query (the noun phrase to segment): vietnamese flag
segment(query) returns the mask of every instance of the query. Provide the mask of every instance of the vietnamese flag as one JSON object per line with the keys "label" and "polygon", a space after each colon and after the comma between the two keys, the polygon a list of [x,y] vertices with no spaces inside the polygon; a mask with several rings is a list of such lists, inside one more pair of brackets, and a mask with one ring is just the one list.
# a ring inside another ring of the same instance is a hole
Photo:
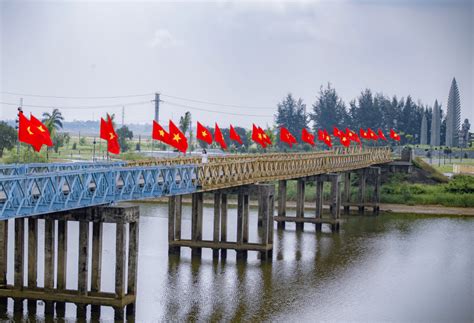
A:
{"label": "vietnamese flag", "polygon": [[291,148],[293,144],[293,143],[297,143],[297,141],[296,139],[287,128],[283,127],[281,127],[280,130],[280,141],[283,142],[287,143]]}
{"label": "vietnamese flag", "polygon": [[364,139],[370,139],[370,137],[367,131],[366,131],[362,128],[360,128],[360,136]]}
{"label": "vietnamese flag", "polygon": [[271,145],[272,143],[270,138],[267,134],[263,129],[259,127],[259,131],[261,132],[263,139],[263,140],[266,144]]}
{"label": "vietnamese flag", "polygon": [[18,138],[19,142],[22,142],[31,145],[35,151],[39,152],[43,144],[42,136],[38,136],[35,129],[32,124],[31,121],[27,119],[21,111],[19,114],[19,119]]}
{"label": "vietnamese flag", "polygon": [[309,132],[308,132],[306,128],[303,128],[302,131],[302,141],[307,143],[313,146],[315,145],[314,140],[314,135]]}
{"label": "vietnamese flag", "polygon": [[324,133],[324,142],[328,147],[332,147],[332,142],[330,137],[325,128]]}
{"label": "vietnamese flag", "polygon": [[373,140],[378,140],[378,137],[376,133],[370,128],[368,128],[367,131],[370,139]]}
{"label": "vietnamese flag", "polygon": [[261,145],[264,148],[266,148],[266,144],[267,145],[263,137],[263,133],[262,135],[263,130],[259,127],[255,126],[255,124],[253,124],[252,135],[252,140],[257,143]]}
{"label": "vietnamese flag", "polygon": [[341,131],[335,126],[334,125],[333,131],[333,135],[336,137],[341,137],[339,136],[343,135],[342,131]]}
{"label": "vietnamese flag", "polygon": [[36,118],[31,114],[30,115],[30,121],[32,126],[35,130],[37,135],[41,137],[42,139],[42,143],[48,146],[52,147],[53,145],[51,138],[50,133],[48,129],[41,121]]}
{"label": "vietnamese flag", "polygon": [[318,140],[320,141],[324,141],[325,137],[324,131],[320,129],[318,131]]}
{"label": "vietnamese flag", "polygon": [[215,127],[214,140],[218,143],[219,143],[223,150],[226,150],[227,148],[227,146],[221,131],[217,123],[215,123]]}
{"label": "vietnamese flag", "polygon": [[241,145],[243,144],[243,143],[238,133],[237,133],[232,125],[230,125],[230,139],[236,141]]}
{"label": "vietnamese flag", "polygon": [[350,141],[349,136],[345,133],[341,131],[340,130],[340,135],[339,139],[341,144],[346,147],[346,148],[350,146]]}
{"label": "vietnamese flag", "polygon": [[391,138],[396,141],[400,141],[400,137],[392,128],[390,131],[390,138]]}
{"label": "vietnamese flag", "polygon": [[152,137],[153,139],[164,142],[164,143],[169,144],[169,133],[166,131],[164,129],[161,125],[154,120],[153,119],[153,124]]}
{"label": "vietnamese flag", "polygon": [[101,117],[100,134],[100,138],[106,140],[107,142],[107,148],[108,152],[115,154],[119,154],[120,152],[120,147],[118,141],[118,137],[113,127],[112,120],[111,120],[109,115],[107,113],[107,121],[106,121],[102,118]]}
{"label": "vietnamese flag", "polygon": [[378,137],[383,140],[386,141],[387,139],[380,128],[378,130]]}
{"label": "vietnamese flag", "polygon": [[361,142],[359,136],[353,131],[348,128],[346,128],[346,132],[350,140],[358,143],[361,145]]}
{"label": "vietnamese flag", "polygon": [[180,151],[184,153],[186,153],[186,151],[188,147],[187,139],[181,130],[170,120],[169,123],[169,144]]}
{"label": "vietnamese flag", "polygon": [[196,138],[200,140],[205,142],[210,145],[212,142],[212,136],[209,130],[205,127],[199,122],[197,122],[197,133]]}

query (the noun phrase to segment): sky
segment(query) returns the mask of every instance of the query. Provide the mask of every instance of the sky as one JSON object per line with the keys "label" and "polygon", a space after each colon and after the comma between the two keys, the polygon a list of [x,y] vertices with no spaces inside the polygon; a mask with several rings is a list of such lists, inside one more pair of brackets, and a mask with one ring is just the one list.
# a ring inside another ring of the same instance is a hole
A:
{"label": "sky", "polygon": [[0,120],[14,119],[18,102],[23,97],[24,111],[39,115],[54,108],[60,108],[66,120],[97,120],[107,112],[121,115],[124,104],[125,123],[150,123],[154,116],[154,92],[161,93],[160,121],[165,123],[171,118],[176,121],[186,111],[191,111],[193,118],[211,126],[217,121],[224,128],[229,122],[236,126],[250,127],[253,122],[264,125],[273,123],[277,104],[289,93],[302,98],[310,111],[321,85],[331,84],[347,104],[366,88],[392,96],[404,97],[408,96],[432,106],[436,98],[445,107],[452,78],[456,76],[461,98],[461,116],[474,122],[474,22],[474,0],[403,0],[371,1],[363,0],[326,1],[240,1],[192,2],[32,1],[0,1]]}

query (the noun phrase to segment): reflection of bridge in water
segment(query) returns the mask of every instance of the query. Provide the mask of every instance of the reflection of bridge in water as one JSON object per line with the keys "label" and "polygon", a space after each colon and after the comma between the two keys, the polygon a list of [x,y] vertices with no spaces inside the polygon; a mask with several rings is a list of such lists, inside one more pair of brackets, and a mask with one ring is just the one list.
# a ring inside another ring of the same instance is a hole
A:
{"label": "reflection of bridge in water", "polygon": [[[28,306],[36,310],[35,300],[45,300],[45,313],[54,313],[54,304],[58,316],[64,313],[64,302],[76,303],[78,317],[85,317],[87,304],[91,304],[95,312],[100,311],[100,304],[114,307],[117,319],[123,319],[125,306],[129,315],[135,312],[139,207],[128,205],[112,205],[119,202],[169,196],[168,240],[170,253],[179,253],[180,247],[191,247],[193,255],[200,256],[202,248],[211,248],[215,257],[226,257],[228,249],[237,250],[237,258],[246,259],[248,251],[259,251],[261,259],[271,259],[273,246],[273,219],[282,229],[287,221],[296,222],[298,231],[303,229],[304,223],[314,223],[319,230],[322,223],[329,223],[335,231],[339,229],[341,204],[347,212],[350,206],[357,206],[362,213],[367,205],[378,211],[380,187],[380,169],[377,165],[392,161],[390,150],[386,148],[373,148],[361,150],[338,150],[304,153],[282,153],[210,157],[208,163],[202,164],[199,158],[189,157],[149,160],[130,163],[76,163],[52,164],[0,165],[0,236],[0,303],[6,306],[6,297],[14,298],[14,311],[23,311],[23,299],[32,300]],[[101,292],[102,223],[116,223],[116,252],[115,293]],[[79,221],[78,289],[66,289],[67,261],[67,225],[69,221]],[[203,240],[203,194],[214,194],[213,240]],[[44,258],[44,287],[37,287],[38,246],[38,220],[45,221]],[[192,196],[191,239],[183,239],[181,234],[182,196],[188,194]],[[15,220],[14,245],[14,283],[7,283],[8,218]],[[227,241],[227,220],[228,197],[237,196],[237,229],[235,241]],[[249,201],[252,197],[258,199],[258,240],[249,242]],[[286,216],[286,195],[287,181],[297,181],[296,217]],[[316,213],[310,217],[304,215],[305,185],[315,183]],[[323,217],[322,210],[324,185],[330,183],[329,197],[330,217]],[[355,200],[351,193],[351,173],[358,173],[358,190]],[[369,178],[374,186],[371,202],[366,200],[366,189]],[[276,181],[278,181],[278,216],[273,217]],[[341,199],[341,181],[345,184]],[[91,262],[91,277],[89,282],[89,262]],[[88,232],[92,221],[92,237]],[[28,284],[23,284],[26,276]]]}

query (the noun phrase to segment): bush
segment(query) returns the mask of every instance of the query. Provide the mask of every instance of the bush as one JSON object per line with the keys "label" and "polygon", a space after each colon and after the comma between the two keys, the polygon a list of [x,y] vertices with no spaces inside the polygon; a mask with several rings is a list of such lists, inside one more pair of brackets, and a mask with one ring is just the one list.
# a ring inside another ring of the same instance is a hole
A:
{"label": "bush", "polygon": [[465,175],[455,175],[450,182],[446,185],[445,190],[445,191],[453,193],[464,194],[470,194],[474,193],[474,178],[473,176]]}
{"label": "bush", "polygon": [[7,164],[18,163],[40,163],[47,162],[47,160],[45,156],[40,153],[38,153],[29,149],[27,149],[22,152],[19,157],[17,154],[12,154],[5,158],[4,162]]}
{"label": "bush", "polygon": [[74,142],[72,146],[72,150],[76,150],[77,148],[77,143]]}

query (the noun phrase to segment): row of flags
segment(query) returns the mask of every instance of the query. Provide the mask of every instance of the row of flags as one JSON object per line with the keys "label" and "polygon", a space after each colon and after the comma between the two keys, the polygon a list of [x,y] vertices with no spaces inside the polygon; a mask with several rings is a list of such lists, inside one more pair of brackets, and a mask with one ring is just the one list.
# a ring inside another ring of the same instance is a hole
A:
{"label": "row of flags", "polygon": [[[53,145],[50,134],[46,126],[32,115],[27,119],[21,111],[19,114],[19,141],[32,145],[36,151],[40,151],[42,145],[51,146]],[[167,132],[158,122],[153,121],[152,138],[162,142],[175,148],[181,152],[185,153],[188,148],[188,143],[185,134],[170,120]],[[338,138],[341,145],[348,148],[352,142],[362,146],[361,139],[377,141],[381,140],[388,141],[381,128],[376,132],[370,128],[366,129],[360,128],[359,134],[347,127],[344,131],[334,126],[333,131],[333,137]],[[107,114],[107,120],[101,118],[100,129],[100,138],[107,141],[107,151],[113,154],[120,154],[120,147],[117,134],[115,131],[111,118]],[[197,131],[196,138],[208,144],[215,142],[219,144],[224,151],[228,148],[223,134],[216,122],[213,135],[208,128],[197,122]],[[263,148],[272,145],[271,137],[260,127],[253,124],[251,139]],[[280,127],[280,132],[279,137],[281,142],[288,144],[290,148],[295,144],[299,144],[296,138],[286,127]],[[326,129],[322,130],[318,130],[318,140],[330,147],[333,145],[332,138]],[[315,146],[315,135],[303,128],[301,134],[301,141],[309,144]],[[231,124],[230,128],[229,139],[243,145],[242,139]],[[396,141],[400,141],[400,137],[392,128],[390,131],[390,138]]]}

